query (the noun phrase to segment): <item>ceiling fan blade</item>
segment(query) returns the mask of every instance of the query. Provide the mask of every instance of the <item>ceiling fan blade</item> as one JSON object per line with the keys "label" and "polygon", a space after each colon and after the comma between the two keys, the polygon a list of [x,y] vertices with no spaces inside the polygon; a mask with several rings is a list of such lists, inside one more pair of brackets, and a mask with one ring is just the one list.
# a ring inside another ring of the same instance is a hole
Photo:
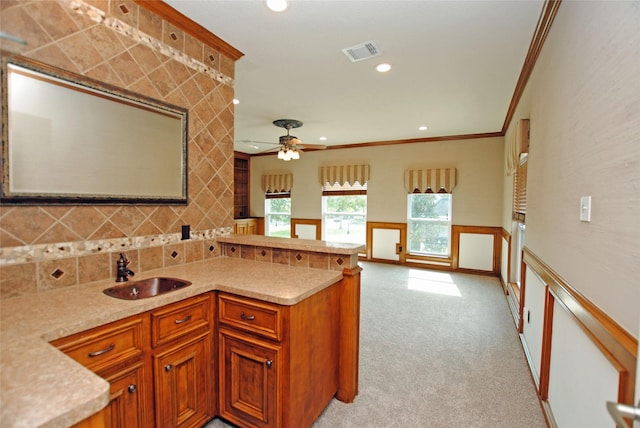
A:
{"label": "ceiling fan blade", "polygon": [[239,140],[236,142],[243,144],[254,145],[258,144],[263,145],[277,145],[280,143],[267,142],[263,141],[251,140]]}
{"label": "ceiling fan blade", "polygon": [[302,143],[296,145],[296,148],[306,149],[319,150],[326,149],[327,147],[326,145],[316,144],[308,144]]}
{"label": "ceiling fan blade", "polygon": [[280,147],[273,147],[257,152],[257,154],[268,153],[275,153],[281,149]]}

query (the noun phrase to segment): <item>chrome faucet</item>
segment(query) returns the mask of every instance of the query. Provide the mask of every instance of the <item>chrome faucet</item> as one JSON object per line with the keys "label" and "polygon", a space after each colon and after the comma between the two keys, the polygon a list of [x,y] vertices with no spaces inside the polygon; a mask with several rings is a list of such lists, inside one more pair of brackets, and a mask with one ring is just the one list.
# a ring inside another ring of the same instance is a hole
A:
{"label": "chrome faucet", "polygon": [[130,262],[123,253],[120,253],[120,257],[117,261],[117,273],[116,282],[124,282],[128,281],[128,276],[134,276],[135,273],[131,270],[127,268]]}

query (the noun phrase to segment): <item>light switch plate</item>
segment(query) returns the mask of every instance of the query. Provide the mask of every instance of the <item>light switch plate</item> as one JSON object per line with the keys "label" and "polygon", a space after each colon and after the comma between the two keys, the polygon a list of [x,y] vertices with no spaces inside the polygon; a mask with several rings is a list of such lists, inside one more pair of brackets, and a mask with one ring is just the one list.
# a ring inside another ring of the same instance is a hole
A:
{"label": "light switch plate", "polygon": [[586,222],[590,222],[591,218],[591,196],[584,196],[580,198],[580,221]]}

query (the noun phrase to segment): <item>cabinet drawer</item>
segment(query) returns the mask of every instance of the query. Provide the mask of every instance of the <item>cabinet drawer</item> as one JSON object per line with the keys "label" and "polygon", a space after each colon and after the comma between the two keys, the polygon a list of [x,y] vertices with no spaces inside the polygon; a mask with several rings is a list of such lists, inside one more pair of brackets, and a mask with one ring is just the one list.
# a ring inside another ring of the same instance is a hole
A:
{"label": "cabinet drawer", "polygon": [[135,317],[126,319],[102,326],[58,340],[51,343],[75,360],[94,372],[100,371],[134,357],[141,357],[143,353],[144,334],[146,330],[143,326],[143,317]]}
{"label": "cabinet drawer", "polygon": [[282,338],[282,307],[276,305],[224,293],[218,294],[219,322],[240,330],[256,334],[263,337],[280,341]]}
{"label": "cabinet drawer", "polygon": [[191,334],[197,334],[208,331],[212,328],[212,312],[211,297],[209,293],[204,295],[192,298],[155,310],[151,314],[152,344],[154,348]]}

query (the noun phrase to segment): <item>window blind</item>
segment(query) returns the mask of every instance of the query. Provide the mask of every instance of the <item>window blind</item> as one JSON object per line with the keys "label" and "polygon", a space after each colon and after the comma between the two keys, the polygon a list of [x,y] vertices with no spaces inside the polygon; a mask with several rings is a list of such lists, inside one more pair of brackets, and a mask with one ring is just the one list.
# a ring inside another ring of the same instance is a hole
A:
{"label": "window blind", "polygon": [[525,155],[517,167],[514,175],[513,198],[513,219],[519,221],[524,222],[526,213],[527,197],[527,157]]}
{"label": "window blind", "polygon": [[520,156],[523,153],[528,153],[529,145],[529,119],[520,119],[517,124],[512,137],[508,142],[506,158],[506,168],[505,166],[507,177],[515,173],[519,164]]}

